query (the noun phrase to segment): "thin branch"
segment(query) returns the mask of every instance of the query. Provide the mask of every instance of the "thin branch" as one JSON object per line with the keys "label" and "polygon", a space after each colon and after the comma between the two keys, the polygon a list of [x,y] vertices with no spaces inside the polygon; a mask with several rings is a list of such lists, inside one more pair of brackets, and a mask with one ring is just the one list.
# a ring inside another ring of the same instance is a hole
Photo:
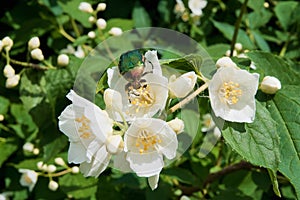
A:
{"label": "thin branch", "polygon": [[247,6],[248,0],[245,0],[241,8],[240,14],[235,24],[235,27],[233,37],[231,43],[230,53],[230,57],[234,56],[233,55],[233,52],[234,48],[237,38],[240,25],[242,21],[243,15],[245,13]]}

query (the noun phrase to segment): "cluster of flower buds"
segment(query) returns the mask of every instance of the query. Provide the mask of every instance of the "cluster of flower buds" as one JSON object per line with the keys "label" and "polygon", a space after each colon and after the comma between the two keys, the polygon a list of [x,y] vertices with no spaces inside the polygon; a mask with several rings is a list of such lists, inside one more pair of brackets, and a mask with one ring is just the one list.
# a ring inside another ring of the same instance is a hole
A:
{"label": "cluster of flower buds", "polygon": [[41,61],[45,60],[44,59],[44,56],[41,49],[39,48],[40,46],[40,42],[39,38],[35,36],[36,37],[32,37],[28,42],[28,49],[30,52],[31,57],[36,60]]}
{"label": "cluster of flower buds", "polygon": [[[54,159],[54,164],[49,164],[49,165],[41,161],[37,162],[36,166],[39,171],[38,172],[30,169],[19,169],[19,172],[23,174],[22,175],[20,179],[20,184],[25,187],[28,187],[30,191],[32,191],[38,179],[38,176],[50,177],[49,178],[48,188],[53,191],[55,191],[58,189],[59,185],[54,179],[53,181],[53,176],[57,176],[62,175],[67,173],[71,173],[75,174],[79,173],[79,167],[75,166],[71,167],[69,167],[61,157],[58,157]],[[34,145],[27,143],[23,146],[23,150],[25,146],[26,149],[32,149]],[[65,171],[61,171],[57,172],[57,166],[63,167]]]}
{"label": "cluster of flower buds", "polygon": [[34,155],[38,155],[40,151],[38,148],[34,147],[34,144],[30,143],[31,142],[26,142],[23,146],[23,151],[26,152],[33,153]]}
{"label": "cluster of flower buds", "polygon": [[13,45],[13,40],[9,37],[7,36],[0,40],[0,53],[3,49],[6,51],[6,55],[7,63],[4,68],[3,71],[4,76],[8,79],[6,79],[6,85],[5,83],[6,88],[12,88],[18,85],[18,84],[20,80],[20,76],[19,74],[15,74],[15,70],[14,69],[10,64],[9,52],[11,49]]}

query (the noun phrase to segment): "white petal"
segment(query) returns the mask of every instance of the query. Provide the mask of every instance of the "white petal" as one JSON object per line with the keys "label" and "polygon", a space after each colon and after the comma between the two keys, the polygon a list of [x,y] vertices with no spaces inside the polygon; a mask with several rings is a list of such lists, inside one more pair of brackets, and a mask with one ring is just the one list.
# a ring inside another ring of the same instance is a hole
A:
{"label": "white petal", "polygon": [[145,66],[144,73],[151,72],[156,75],[162,76],[162,70],[160,65],[159,62],[157,55],[157,51],[155,50],[151,50],[153,51],[147,51],[145,54]]}
{"label": "white petal", "polygon": [[106,147],[104,146],[102,146],[97,152],[90,163],[86,162],[80,164],[80,170],[87,178],[87,176],[91,176],[98,177],[107,167],[108,166],[111,155],[106,151]]}
{"label": "white petal", "polygon": [[164,165],[162,155],[156,152],[147,153],[143,154],[135,153],[128,152],[127,155],[126,159],[130,164],[131,169],[139,176],[142,177],[148,177],[153,176],[159,173],[162,169]]}
{"label": "white petal", "polygon": [[114,154],[118,153],[120,148],[119,148],[122,143],[123,145],[123,141],[121,136],[119,135],[111,135],[113,136],[109,136],[106,141],[106,147],[108,152],[112,154]]}
{"label": "white petal", "polygon": [[159,179],[159,174],[152,176],[148,178],[148,182],[151,189],[154,190],[157,188]]}
{"label": "white petal", "polygon": [[73,163],[77,164],[83,162],[87,160],[86,152],[87,150],[87,146],[84,146],[80,141],[78,142],[71,142],[70,145],[68,153],[68,161],[69,163]]}
{"label": "white petal", "polygon": [[182,98],[184,97],[193,90],[194,87],[197,79],[195,72],[187,72],[176,79],[174,80],[169,79],[169,88],[172,95],[178,98]]}
{"label": "white petal", "polygon": [[75,121],[75,115],[73,107],[73,105],[68,105],[58,118],[59,120],[59,129],[67,136],[68,136],[70,141],[78,141],[79,139],[79,138]]}
{"label": "white petal", "polygon": [[118,169],[119,170],[124,173],[132,172],[131,168],[130,167],[129,163],[126,159],[127,154],[123,151],[120,153],[116,154],[113,158],[113,164],[114,168]]}
{"label": "white petal", "polygon": [[122,111],[123,106],[122,101],[122,97],[120,93],[117,91],[109,88],[104,91],[104,99],[106,106],[106,107],[110,107],[117,111]]}
{"label": "white petal", "polygon": [[176,154],[176,151],[178,147],[178,142],[176,133],[166,124],[165,124],[158,133],[162,142],[159,145],[159,151],[165,155],[167,157],[165,158],[171,159],[175,158]]}

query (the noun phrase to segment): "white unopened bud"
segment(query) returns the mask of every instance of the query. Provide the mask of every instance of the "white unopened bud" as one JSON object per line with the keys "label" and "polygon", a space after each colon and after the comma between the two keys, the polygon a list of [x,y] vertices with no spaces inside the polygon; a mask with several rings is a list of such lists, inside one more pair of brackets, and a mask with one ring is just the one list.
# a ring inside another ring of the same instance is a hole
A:
{"label": "white unopened bud", "polygon": [[2,41],[3,48],[7,51],[8,51],[12,48],[13,44],[13,40],[8,36],[7,36],[3,38]]}
{"label": "white unopened bud", "polygon": [[122,97],[120,93],[112,89],[109,88],[104,91],[104,101],[106,105],[107,108],[113,108],[114,110],[121,111],[123,107],[122,101]]}
{"label": "white unopened bud", "polygon": [[15,75],[15,71],[13,67],[9,64],[7,64],[4,68],[3,73],[6,78],[9,78],[14,76]]}
{"label": "white unopened bud", "polygon": [[0,41],[0,52],[1,52],[3,48],[3,43],[1,39]]}
{"label": "white unopened bud", "polygon": [[104,18],[99,18],[96,23],[97,27],[102,30],[106,28],[107,25],[106,20],[102,19]]}
{"label": "white unopened bud", "polygon": [[44,59],[43,53],[42,53],[41,49],[37,48],[35,49],[34,49],[29,53],[31,53],[31,57],[34,59],[41,61],[45,60]]}
{"label": "white unopened bud", "polygon": [[96,33],[93,31],[89,31],[91,32],[87,32],[89,33],[87,34],[89,38],[94,39],[96,37]]}
{"label": "white unopened bud", "polygon": [[18,74],[16,75],[15,75],[11,77],[7,78],[6,83],[6,88],[12,88],[18,85],[18,84],[20,80],[20,75]]}
{"label": "white unopened bud", "polygon": [[106,3],[100,3],[97,5],[97,9],[95,10],[100,11],[104,11],[106,8]]}
{"label": "white unopened bud", "polygon": [[96,22],[96,18],[94,16],[90,16],[88,19],[89,22],[92,23]]}
{"label": "white unopened bud", "polygon": [[106,148],[109,153],[114,154],[118,153],[122,151],[122,146],[123,148],[124,144],[122,137],[119,135],[111,135],[113,136],[109,136],[106,141]]}
{"label": "white unopened bud", "polygon": [[41,161],[37,162],[37,167],[39,170],[43,170],[43,165],[45,164]]}
{"label": "white unopened bud", "polygon": [[79,173],[80,169],[79,171],[79,167],[75,166],[74,166],[70,169],[73,171],[71,172],[75,174]]}
{"label": "white unopened bud", "polygon": [[90,3],[86,2],[82,2],[79,4],[79,8],[78,6],[79,10],[80,10],[84,12],[90,13],[94,13],[92,12],[94,11]]}
{"label": "white unopened bud", "polygon": [[26,142],[23,146],[23,150],[25,151],[32,152],[34,148],[34,145],[32,143],[28,142]]}
{"label": "white unopened bud", "polygon": [[41,168],[41,170],[47,172],[48,168],[48,165],[47,164],[43,164]]}
{"label": "white unopened bud", "polygon": [[225,67],[231,67],[238,68],[236,64],[230,59],[232,58],[227,57],[223,57],[219,59],[218,59],[216,63],[216,67],[218,68]]}
{"label": "white unopened bud", "polygon": [[28,45],[29,50],[33,50],[34,49],[39,48],[40,45],[40,41],[38,37],[33,37],[29,40]]}
{"label": "white unopened bud", "polygon": [[176,117],[176,118],[172,120],[167,122],[167,123],[170,127],[171,128],[173,129],[176,134],[179,134],[183,132],[184,130],[184,124],[183,120],[180,119]]}
{"label": "white unopened bud", "polygon": [[51,164],[47,166],[47,172],[52,173],[56,171],[56,166],[52,164]]}
{"label": "white unopened bud", "polygon": [[118,36],[122,35],[123,32],[121,28],[117,27],[112,27],[109,32],[109,34],[113,35],[114,36]]}
{"label": "white unopened bud", "polygon": [[[230,50],[227,50],[225,54],[228,58],[229,57],[231,52]],[[233,55],[231,56],[237,56],[237,51],[235,50],[233,50]]]}
{"label": "white unopened bud", "polygon": [[261,84],[260,83],[260,88],[264,93],[269,94],[275,94],[280,88],[281,90],[281,83],[276,77],[270,76],[265,76],[263,80]]}
{"label": "white unopened bud", "polygon": [[68,55],[64,54],[60,54],[57,58],[57,64],[61,66],[67,66],[69,63],[69,59]]}
{"label": "white unopened bud", "polygon": [[234,46],[235,50],[238,51],[242,51],[243,47],[241,43],[236,43]]}
{"label": "white unopened bud", "polygon": [[63,166],[67,165],[66,164],[64,160],[60,157],[56,157],[58,158],[55,158],[54,162],[58,165]]}
{"label": "white unopened bud", "polygon": [[33,154],[36,155],[38,155],[40,151],[38,148],[34,148],[33,150]]}
{"label": "white unopened bud", "polygon": [[173,98],[183,98],[190,93],[193,89],[196,83],[197,79],[197,75],[192,71],[193,72],[188,72],[184,74],[177,78],[176,77],[175,75],[174,75],[170,77],[168,86],[170,91],[170,97]]}
{"label": "white unopened bud", "polygon": [[3,121],[5,119],[4,115],[0,114],[0,121]]}
{"label": "white unopened bud", "polygon": [[50,180],[48,186],[49,189],[53,191],[56,191],[57,190],[59,186],[57,182],[53,180]]}

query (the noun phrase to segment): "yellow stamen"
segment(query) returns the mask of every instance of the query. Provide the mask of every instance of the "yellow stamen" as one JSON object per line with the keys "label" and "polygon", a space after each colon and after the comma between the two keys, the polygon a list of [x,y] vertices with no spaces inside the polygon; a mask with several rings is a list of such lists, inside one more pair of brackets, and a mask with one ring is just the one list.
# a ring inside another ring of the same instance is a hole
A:
{"label": "yellow stamen", "polygon": [[222,86],[219,91],[220,96],[222,97],[225,102],[231,105],[234,104],[238,103],[239,99],[239,98],[242,94],[242,90],[240,88],[240,84],[238,83],[232,82],[234,81],[230,81],[228,82],[224,82]]}

